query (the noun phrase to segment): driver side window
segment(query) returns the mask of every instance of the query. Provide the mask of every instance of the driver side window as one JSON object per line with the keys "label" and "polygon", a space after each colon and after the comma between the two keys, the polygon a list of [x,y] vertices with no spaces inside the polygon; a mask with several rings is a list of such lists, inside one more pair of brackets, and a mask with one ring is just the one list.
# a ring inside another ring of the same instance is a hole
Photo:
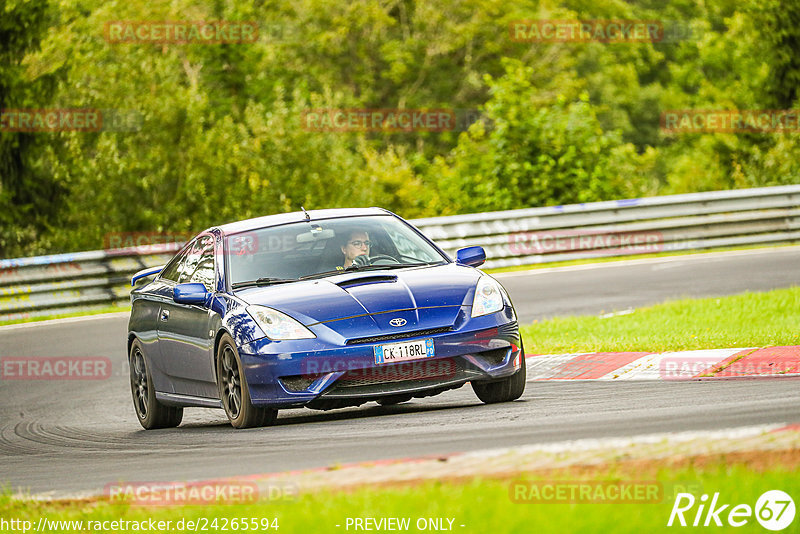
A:
{"label": "driver side window", "polygon": [[179,254],[170,261],[161,273],[160,278],[172,281],[177,283],[187,256],[195,245],[191,243],[183,249]]}
{"label": "driver side window", "polygon": [[178,283],[185,283],[190,282],[203,283],[208,291],[213,291],[215,270],[214,269],[214,238],[210,235],[206,235],[201,237],[194,243],[185,260],[178,269],[179,273]]}

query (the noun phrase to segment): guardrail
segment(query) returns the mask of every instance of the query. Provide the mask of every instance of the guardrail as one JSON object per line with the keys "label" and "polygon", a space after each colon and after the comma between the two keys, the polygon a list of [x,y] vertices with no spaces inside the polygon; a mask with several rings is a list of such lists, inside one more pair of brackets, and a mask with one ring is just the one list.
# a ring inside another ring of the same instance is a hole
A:
{"label": "guardrail", "polygon": [[526,209],[413,220],[414,224],[450,254],[463,246],[480,245],[487,249],[487,268],[524,265],[607,256],[631,255],[658,252],[683,251],[732,246],[800,242],[800,185],[774,187],[687,194]]}
{"label": "guardrail", "polygon": [[164,245],[125,248],[108,251],[95,251],[24,258],[0,260],[0,320],[13,320],[44,315],[96,309],[129,300],[130,276],[137,271],[146,268],[165,264],[180,247],[181,243],[171,243]]}
{"label": "guardrail", "polygon": [[[481,244],[487,251],[486,268],[526,265],[605,256],[623,256],[657,252],[682,251],[742,245],[763,245],[800,242],[800,185],[689,194],[526,209],[411,220],[413,224],[453,256],[458,248]],[[166,263],[181,243],[155,246],[0,260],[0,321],[102,307],[129,300],[129,277],[138,270]]]}

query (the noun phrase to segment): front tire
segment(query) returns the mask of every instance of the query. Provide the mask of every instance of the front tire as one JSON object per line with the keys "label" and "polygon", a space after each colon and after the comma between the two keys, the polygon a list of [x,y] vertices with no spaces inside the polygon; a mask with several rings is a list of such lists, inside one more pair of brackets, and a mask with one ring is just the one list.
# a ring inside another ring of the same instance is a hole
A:
{"label": "front tire", "polygon": [[177,427],[181,423],[183,415],[183,408],[168,406],[160,403],[156,398],[151,376],[140,341],[138,339],[133,341],[129,355],[130,379],[134,408],[138,419],[143,428],[148,430],[152,429]]}
{"label": "front tire", "polygon": [[471,384],[474,391],[478,398],[483,402],[487,404],[513,401],[521,397],[526,385],[526,366],[524,354],[524,350],[520,348],[522,352],[522,364],[519,370],[509,377],[500,380],[489,382],[472,382]]}
{"label": "front tire", "polygon": [[277,410],[268,408],[254,406],[251,401],[245,376],[242,370],[241,361],[232,339],[229,335],[225,333],[220,342],[217,354],[217,378],[220,396],[224,410],[233,427],[240,429],[266,426],[274,423],[277,417]]}

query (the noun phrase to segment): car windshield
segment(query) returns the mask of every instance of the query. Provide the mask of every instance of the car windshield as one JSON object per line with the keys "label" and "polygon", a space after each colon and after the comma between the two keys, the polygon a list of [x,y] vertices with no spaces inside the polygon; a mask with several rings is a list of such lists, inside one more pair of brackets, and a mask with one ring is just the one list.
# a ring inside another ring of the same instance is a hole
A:
{"label": "car windshield", "polygon": [[356,270],[382,270],[441,263],[447,261],[430,243],[396,217],[388,215],[306,221],[234,234],[227,236],[225,247],[229,260],[230,282],[235,287],[250,285],[268,285],[333,275]]}

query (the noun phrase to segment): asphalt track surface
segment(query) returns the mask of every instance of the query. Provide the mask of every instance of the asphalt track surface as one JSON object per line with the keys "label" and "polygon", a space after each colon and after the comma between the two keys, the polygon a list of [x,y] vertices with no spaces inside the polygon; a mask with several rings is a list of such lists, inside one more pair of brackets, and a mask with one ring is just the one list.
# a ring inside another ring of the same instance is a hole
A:
{"label": "asphalt track surface", "polygon": [[[430,455],[576,439],[627,436],[661,432],[720,429],[761,424],[800,422],[800,378],[750,379],[690,382],[530,382],[521,400],[501,405],[482,405],[468,387],[389,408],[372,404],[336,411],[289,410],[281,412],[275,427],[237,431],[230,427],[221,410],[187,409],[180,428],[145,432],[137,422],[132,408],[125,357],[126,319],[118,316],[84,319],[0,329],[0,356],[104,356],[112,359],[112,377],[103,381],[0,381],[0,482],[37,493],[97,490],[122,480],[134,482],[191,480],[309,468],[352,462]],[[779,249],[640,261],[596,267],[573,267],[526,274],[504,274],[500,279],[510,292],[523,321],[563,314],[590,314],[641,306],[684,296],[714,296],[800,285],[800,246]]]}

